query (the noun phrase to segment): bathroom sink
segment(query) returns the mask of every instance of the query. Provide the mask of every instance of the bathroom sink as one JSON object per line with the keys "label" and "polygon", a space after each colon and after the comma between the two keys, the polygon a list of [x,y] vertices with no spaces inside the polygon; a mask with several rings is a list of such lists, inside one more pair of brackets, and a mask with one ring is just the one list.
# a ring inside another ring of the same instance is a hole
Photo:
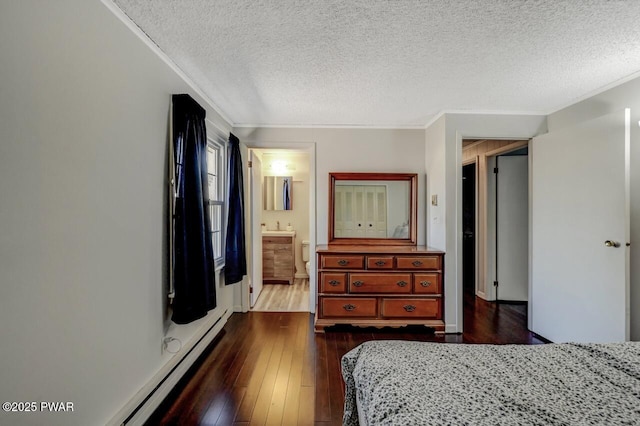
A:
{"label": "bathroom sink", "polygon": [[262,234],[264,236],[295,236],[296,231],[276,230],[266,230],[268,231],[263,231]]}

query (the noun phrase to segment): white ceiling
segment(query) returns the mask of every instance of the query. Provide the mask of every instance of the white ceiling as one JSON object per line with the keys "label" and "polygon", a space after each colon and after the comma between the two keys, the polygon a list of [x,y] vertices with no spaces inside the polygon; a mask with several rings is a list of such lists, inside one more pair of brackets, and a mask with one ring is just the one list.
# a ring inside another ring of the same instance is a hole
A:
{"label": "white ceiling", "polygon": [[455,1],[423,0],[296,0],[113,0],[195,83],[235,125],[299,125],[395,127],[423,126],[442,110],[547,114],[627,79],[640,71],[640,0],[459,0]]}

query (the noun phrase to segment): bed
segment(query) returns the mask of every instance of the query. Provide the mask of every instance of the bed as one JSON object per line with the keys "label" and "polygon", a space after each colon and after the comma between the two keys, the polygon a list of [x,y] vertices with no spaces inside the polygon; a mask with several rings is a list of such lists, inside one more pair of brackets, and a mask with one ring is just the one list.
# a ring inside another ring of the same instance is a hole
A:
{"label": "bed", "polygon": [[344,425],[625,425],[640,425],[640,342],[605,344],[493,345],[450,344],[402,341],[370,341],[362,344],[344,355],[341,362],[345,388]]}

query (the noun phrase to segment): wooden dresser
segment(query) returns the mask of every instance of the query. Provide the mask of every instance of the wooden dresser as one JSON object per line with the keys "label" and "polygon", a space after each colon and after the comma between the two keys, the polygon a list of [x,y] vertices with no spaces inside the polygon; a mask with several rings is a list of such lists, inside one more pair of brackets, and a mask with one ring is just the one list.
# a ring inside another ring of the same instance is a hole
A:
{"label": "wooden dresser", "polygon": [[444,253],[421,246],[387,246],[338,245],[334,246],[320,246],[316,249],[318,272],[318,305],[316,311],[315,332],[324,332],[324,327],[339,324],[349,324],[359,326],[393,327],[417,324],[432,328],[438,333],[443,333],[445,328],[443,312],[444,296],[443,292],[444,260]]}
{"label": "wooden dresser", "polygon": [[295,233],[290,235],[263,235],[262,239],[263,249],[262,263],[263,269],[263,283],[282,283],[293,284],[295,273],[295,260],[294,256],[295,238]]}

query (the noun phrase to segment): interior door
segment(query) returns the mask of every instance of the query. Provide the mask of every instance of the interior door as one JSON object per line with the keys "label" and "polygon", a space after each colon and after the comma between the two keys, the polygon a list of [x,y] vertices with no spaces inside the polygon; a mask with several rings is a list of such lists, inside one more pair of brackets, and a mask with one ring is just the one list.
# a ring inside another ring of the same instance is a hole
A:
{"label": "interior door", "polygon": [[251,166],[250,170],[251,176],[250,182],[251,204],[251,224],[252,246],[252,264],[250,306],[254,306],[262,290],[263,283],[262,268],[262,232],[261,225],[263,205],[262,188],[262,180],[261,161],[253,151],[251,151]]}
{"label": "interior door", "polygon": [[629,340],[629,249],[625,243],[629,241],[629,199],[630,113],[627,109],[535,138],[531,144],[532,166],[532,216],[531,299],[530,306],[532,331],[555,342],[571,341],[592,342],[623,341]]}
{"label": "interior door", "polygon": [[496,158],[497,173],[496,196],[496,261],[497,299],[504,301],[528,301],[528,281],[529,277],[528,264],[529,259],[528,202],[528,155],[503,155]]}

